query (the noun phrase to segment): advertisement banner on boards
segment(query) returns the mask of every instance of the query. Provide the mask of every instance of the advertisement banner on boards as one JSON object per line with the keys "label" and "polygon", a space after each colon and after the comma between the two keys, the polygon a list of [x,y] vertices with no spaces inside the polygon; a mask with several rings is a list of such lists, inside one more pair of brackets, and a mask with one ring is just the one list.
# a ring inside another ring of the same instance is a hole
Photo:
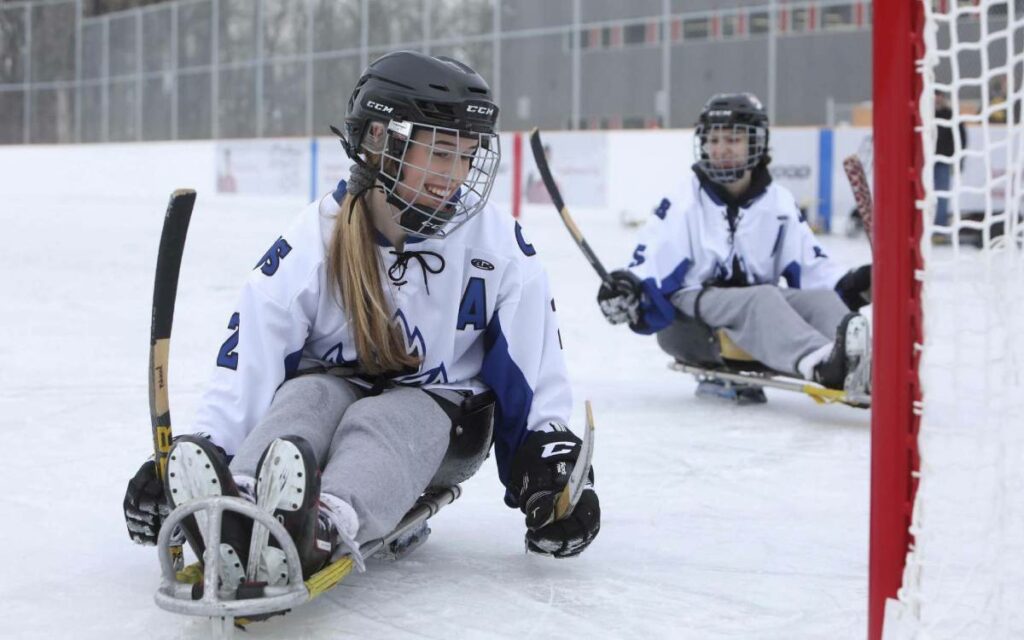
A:
{"label": "advertisement banner on boards", "polygon": [[[587,207],[607,207],[607,132],[544,132],[542,138],[548,161],[562,196],[567,206]],[[550,198],[537,170],[526,140],[524,140],[523,167],[523,201],[527,204],[550,204]]]}
{"label": "advertisement banner on boards", "polygon": [[216,186],[218,194],[260,195],[267,196],[305,196],[309,193],[310,175],[310,143],[308,139],[259,139],[255,140],[229,140],[216,142]]}
{"label": "advertisement banner on boards", "polygon": [[815,128],[775,128],[771,131],[769,152],[772,160],[769,167],[774,182],[784,187],[792,193],[797,204],[808,216],[811,223],[815,222],[818,210],[819,192],[818,178],[819,172],[819,131]]}

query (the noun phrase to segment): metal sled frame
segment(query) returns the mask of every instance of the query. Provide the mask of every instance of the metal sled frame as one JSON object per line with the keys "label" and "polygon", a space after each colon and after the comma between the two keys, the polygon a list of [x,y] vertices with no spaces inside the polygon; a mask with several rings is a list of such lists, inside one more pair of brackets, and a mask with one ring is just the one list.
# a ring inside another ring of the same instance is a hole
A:
{"label": "metal sled frame", "polygon": [[[177,508],[170,514],[161,528],[157,543],[162,575],[161,584],[154,597],[155,603],[163,609],[180,614],[209,617],[213,624],[215,637],[231,637],[236,618],[244,618],[282,612],[314,599],[334,587],[351,572],[356,564],[349,554],[329,564],[303,582],[298,553],[288,533],[280,522],[248,501],[236,497],[214,496],[192,501]],[[288,566],[289,582],[287,586],[264,586],[260,597],[237,599],[237,585],[221,587],[220,563],[217,556],[221,542],[221,525],[224,510],[236,512],[266,526],[275,539],[282,542]],[[201,510],[208,515],[205,530],[201,532],[205,543],[201,598],[194,599],[195,584],[178,574],[174,567],[171,552],[171,532],[187,517]],[[455,485],[423,495],[392,532],[385,536],[361,545],[359,552],[363,559],[370,557],[390,543],[416,527],[462,495],[461,486]]]}

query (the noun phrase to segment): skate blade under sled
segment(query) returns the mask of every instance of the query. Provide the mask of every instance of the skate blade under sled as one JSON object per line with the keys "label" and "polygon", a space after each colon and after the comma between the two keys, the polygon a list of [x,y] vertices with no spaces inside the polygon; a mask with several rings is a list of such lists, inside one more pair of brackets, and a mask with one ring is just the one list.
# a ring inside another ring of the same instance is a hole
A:
{"label": "skate blade under sled", "polygon": [[[271,515],[241,497],[212,496],[191,501],[176,508],[162,525],[157,544],[162,576],[160,586],[154,598],[157,605],[171,612],[210,618],[221,637],[228,637],[233,627],[286,611],[318,597],[340,583],[357,565],[350,554],[333,561],[303,581],[298,551],[283,525]],[[288,583],[278,586],[249,582],[231,585],[223,578],[221,563],[212,550],[220,548],[221,525],[225,511],[239,514],[261,524],[282,544],[288,575]],[[362,545],[358,552],[363,560],[378,554],[388,557],[403,555],[425,539],[424,526],[427,520],[461,495],[461,486],[454,486],[425,493],[390,534]],[[203,559],[181,571],[175,571],[170,551],[172,532],[184,519],[198,513],[205,514],[203,533],[206,544]]]}

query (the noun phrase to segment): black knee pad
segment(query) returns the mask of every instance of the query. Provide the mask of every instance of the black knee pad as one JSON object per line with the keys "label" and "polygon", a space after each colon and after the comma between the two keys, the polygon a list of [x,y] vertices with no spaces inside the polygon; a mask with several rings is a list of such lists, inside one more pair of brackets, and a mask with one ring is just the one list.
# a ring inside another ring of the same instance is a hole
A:
{"label": "black knee pad", "polygon": [[428,486],[428,489],[449,487],[462,482],[473,476],[488,456],[493,440],[493,431],[495,395],[490,391],[466,397],[460,405],[435,394],[430,394],[452,420],[449,445],[441,464]]}
{"label": "black knee pad", "polygon": [[681,313],[677,313],[676,318],[670,326],[658,332],[656,338],[660,348],[671,356],[684,363],[696,366],[711,367],[720,367],[723,363],[721,357],[719,343],[714,333],[708,325],[698,320]]}

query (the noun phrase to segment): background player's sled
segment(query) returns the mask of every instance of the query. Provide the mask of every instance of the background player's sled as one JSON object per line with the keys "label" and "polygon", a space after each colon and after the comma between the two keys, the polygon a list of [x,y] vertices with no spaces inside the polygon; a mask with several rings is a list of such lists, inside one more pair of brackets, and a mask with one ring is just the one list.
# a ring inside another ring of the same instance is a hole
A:
{"label": "background player's sled", "polygon": [[741,404],[756,404],[766,402],[764,387],[803,393],[819,403],[837,403],[862,408],[870,408],[870,351],[848,376],[846,388],[842,390],[832,389],[770,369],[736,346],[723,330],[711,328],[704,323],[679,313],[673,324],[656,334],[659,346],[676,359],[668,365],[673,370],[693,374],[698,381],[697,395],[726,398]]}

